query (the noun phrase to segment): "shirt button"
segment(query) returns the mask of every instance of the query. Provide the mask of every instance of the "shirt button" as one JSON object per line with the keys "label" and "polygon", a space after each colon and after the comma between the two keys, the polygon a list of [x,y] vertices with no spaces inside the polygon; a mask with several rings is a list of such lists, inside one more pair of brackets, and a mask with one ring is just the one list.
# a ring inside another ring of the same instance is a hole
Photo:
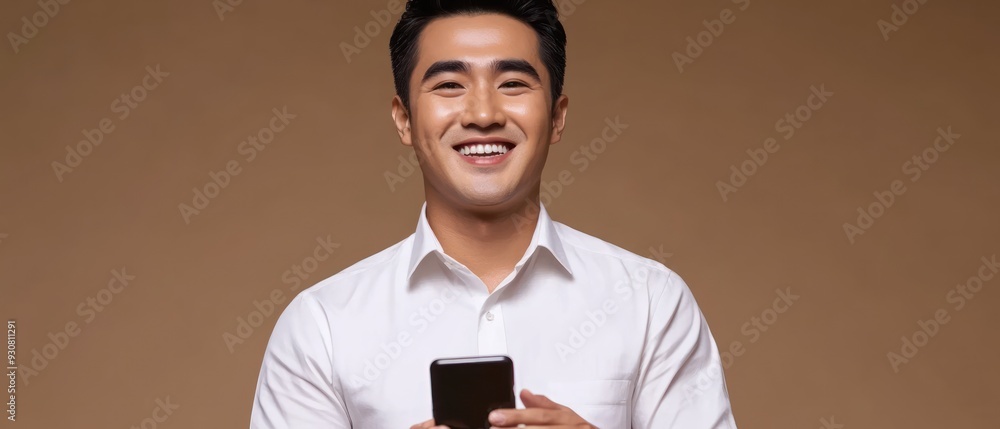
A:
{"label": "shirt button", "polygon": [[492,321],[494,320],[494,316],[492,312],[487,312],[485,316],[488,321]]}

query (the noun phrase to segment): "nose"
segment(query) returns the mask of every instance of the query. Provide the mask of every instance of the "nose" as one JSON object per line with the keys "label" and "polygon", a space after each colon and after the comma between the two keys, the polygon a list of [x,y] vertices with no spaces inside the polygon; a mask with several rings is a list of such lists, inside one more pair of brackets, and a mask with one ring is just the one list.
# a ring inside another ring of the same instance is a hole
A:
{"label": "nose", "polygon": [[506,120],[506,116],[500,103],[500,96],[491,88],[487,86],[479,86],[479,87],[467,93],[462,120],[462,125],[465,127],[475,126],[485,129],[495,126],[504,127]]}

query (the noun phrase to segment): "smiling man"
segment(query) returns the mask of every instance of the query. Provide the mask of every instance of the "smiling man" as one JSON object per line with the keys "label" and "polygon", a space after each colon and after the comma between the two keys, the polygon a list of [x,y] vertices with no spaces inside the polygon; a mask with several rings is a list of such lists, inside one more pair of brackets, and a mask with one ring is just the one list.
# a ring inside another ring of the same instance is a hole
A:
{"label": "smiling man", "polygon": [[436,358],[504,354],[514,360],[516,408],[496,411],[489,416],[494,427],[682,429],[735,428],[717,346],[691,291],[678,275],[661,264],[554,221],[539,201],[541,176],[550,145],[561,141],[569,102],[563,90],[566,37],[552,0],[464,1],[411,0],[391,36],[390,49],[396,92],[390,113],[402,143],[415,151],[424,177],[425,200],[412,235],[301,292],[284,309],[269,340],[259,376],[251,417],[251,429],[432,428],[429,365]]}

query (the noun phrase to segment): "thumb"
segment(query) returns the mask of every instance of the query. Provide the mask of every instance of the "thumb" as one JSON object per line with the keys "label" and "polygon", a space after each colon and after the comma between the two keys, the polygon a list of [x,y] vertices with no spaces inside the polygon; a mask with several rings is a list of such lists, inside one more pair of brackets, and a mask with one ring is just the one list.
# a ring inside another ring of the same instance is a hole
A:
{"label": "thumb", "polygon": [[536,394],[527,389],[522,389],[520,397],[521,396],[522,401],[526,408],[561,409],[563,406],[553,401],[544,395]]}

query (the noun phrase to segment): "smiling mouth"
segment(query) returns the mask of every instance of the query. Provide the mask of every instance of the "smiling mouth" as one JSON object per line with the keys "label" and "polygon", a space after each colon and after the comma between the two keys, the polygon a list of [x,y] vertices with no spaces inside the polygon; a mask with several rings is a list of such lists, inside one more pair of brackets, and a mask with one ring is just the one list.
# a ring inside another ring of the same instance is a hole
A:
{"label": "smiling mouth", "polygon": [[498,142],[496,143],[474,143],[458,145],[454,149],[462,155],[472,157],[488,157],[504,155],[515,148],[514,144],[503,142]]}

